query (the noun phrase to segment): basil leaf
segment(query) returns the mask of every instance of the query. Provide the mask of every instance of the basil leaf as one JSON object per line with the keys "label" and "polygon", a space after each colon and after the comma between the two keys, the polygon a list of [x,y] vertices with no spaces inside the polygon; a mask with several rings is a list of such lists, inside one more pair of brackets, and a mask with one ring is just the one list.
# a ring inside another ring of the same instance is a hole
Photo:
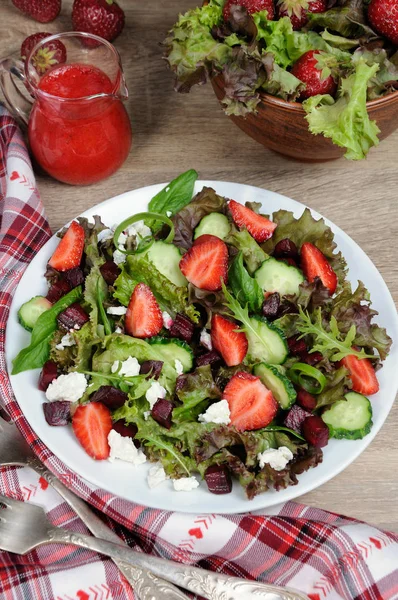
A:
{"label": "basil leaf", "polygon": [[232,263],[229,269],[229,284],[234,295],[241,305],[243,307],[248,305],[250,311],[254,312],[258,312],[261,308],[264,298],[263,292],[255,279],[250,276],[243,263],[243,252],[240,251]]}
{"label": "basil leaf", "polygon": [[149,211],[162,214],[166,214],[166,212],[176,213],[189,203],[192,198],[195,183],[198,177],[198,174],[195,170],[191,169],[180,175],[172,181],[151,200],[148,206]]}
{"label": "basil leaf", "polygon": [[48,310],[41,315],[34,326],[29,346],[20,351],[16,358],[13,361],[13,365],[12,374],[14,375],[24,371],[41,367],[48,358],[50,349],[50,343],[53,333],[57,327],[57,316],[72,304],[80,299],[82,292],[82,287],[78,286],[72,290],[62,298]]}

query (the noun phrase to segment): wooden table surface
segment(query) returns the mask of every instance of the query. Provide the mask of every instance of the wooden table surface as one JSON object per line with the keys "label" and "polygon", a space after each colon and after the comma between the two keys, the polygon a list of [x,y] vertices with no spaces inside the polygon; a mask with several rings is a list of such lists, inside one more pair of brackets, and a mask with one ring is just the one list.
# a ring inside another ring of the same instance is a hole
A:
{"label": "wooden table surface", "polygon": [[[308,205],[333,221],[357,242],[380,270],[396,302],[398,298],[398,271],[397,267],[398,235],[397,184],[398,131],[369,154],[367,161],[351,162],[344,159],[327,163],[313,165],[290,161],[265,149],[246,136],[224,116],[210,86],[195,89],[188,95],[178,95],[173,90],[172,77],[161,57],[162,51],[159,45],[178,14],[198,4],[197,0],[170,0],[147,2],[118,0],[126,13],[126,28],[115,44],[121,54],[130,92],[128,107],[134,133],[134,141],[130,156],[120,171],[110,179],[88,188],[76,188],[63,185],[47,177],[38,176],[38,184],[51,226],[56,229],[86,209],[108,198],[145,185],[168,181],[186,169],[195,168],[202,178],[246,183],[284,194]],[[318,489],[300,498],[302,502],[364,520],[383,528],[398,531],[398,407],[396,403],[382,429],[367,450],[345,471]],[[43,26],[20,14],[12,5],[11,0],[2,0],[0,11],[0,57],[17,51],[23,39],[31,33],[43,30]],[[60,18],[44,27],[50,32],[72,30],[70,16],[72,0],[64,0]]]}

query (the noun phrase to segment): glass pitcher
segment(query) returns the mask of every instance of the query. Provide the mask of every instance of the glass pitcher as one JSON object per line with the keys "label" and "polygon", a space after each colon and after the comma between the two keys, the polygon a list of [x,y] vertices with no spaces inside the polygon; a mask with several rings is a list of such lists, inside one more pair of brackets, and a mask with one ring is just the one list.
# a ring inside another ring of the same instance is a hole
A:
{"label": "glass pitcher", "polygon": [[[68,32],[50,36],[37,44],[26,59],[25,64],[10,57],[0,62],[0,85],[9,108],[27,126],[30,148],[38,164],[55,179],[72,185],[88,185],[108,177],[118,170],[129,154],[132,138],[131,124],[123,103],[128,94],[119,54],[113,46],[102,38],[86,33]],[[65,45],[67,53],[66,62],[57,65],[40,76],[32,59],[41,48],[53,40],[59,40]],[[22,81],[31,96],[27,98],[19,89],[13,76]]]}

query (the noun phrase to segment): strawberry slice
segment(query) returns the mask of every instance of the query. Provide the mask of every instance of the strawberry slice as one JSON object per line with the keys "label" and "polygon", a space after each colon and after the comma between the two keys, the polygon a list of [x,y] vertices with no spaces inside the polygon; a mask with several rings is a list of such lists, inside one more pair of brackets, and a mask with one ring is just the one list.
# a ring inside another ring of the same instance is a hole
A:
{"label": "strawberry slice", "polygon": [[97,402],[78,406],[72,418],[72,424],[73,430],[78,440],[88,455],[97,460],[104,460],[108,458],[110,453],[110,449],[108,441],[108,435],[112,428],[112,418],[109,409],[101,403]]}
{"label": "strawberry slice", "polygon": [[206,234],[197,238],[194,245],[182,258],[179,264],[181,271],[190,282],[200,289],[211,291],[217,291],[221,290],[222,284],[222,279],[227,284],[228,270],[228,250],[226,244],[218,237]]}
{"label": "strawberry slice", "polygon": [[316,246],[308,242],[303,244],[301,251],[301,267],[308,281],[313,283],[315,277],[319,277],[324,285],[329,291],[331,295],[335,292],[337,286],[338,280],[336,275],[325,256],[323,254]]}
{"label": "strawberry slice", "polygon": [[342,364],[347,368],[350,373],[350,378],[352,381],[354,391],[367,396],[377,393],[379,390],[379,385],[374,368],[370,360],[365,358],[363,359],[359,359],[353,355],[349,355],[342,359]]}
{"label": "strawberry slice", "polygon": [[66,271],[74,268],[79,267],[82,257],[85,239],[85,233],[83,227],[73,220],[68,229],[52,256],[48,264],[55,269],[59,271]]}
{"label": "strawberry slice", "polygon": [[162,313],[156,300],[149,286],[143,283],[139,283],[135,288],[129,303],[125,319],[125,329],[128,334],[134,337],[141,338],[147,338],[157,335],[163,327],[163,322]]}
{"label": "strawberry slice", "polygon": [[238,431],[254,430],[266,427],[273,420],[277,413],[278,409],[278,405],[270,390],[263,385],[259,378],[245,372],[237,372],[231,379],[224,390],[223,394],[223,398],[227,400],[229,405],[230,411],[231,424],[235,426]]}
{"label": "strawberry slice", "polygon": [[256,213],[250,209],[233,200],[229,200],[229,208],[233,219],[236,225],[240,228],[245,227],[256,241],[260,243],[264,242],[272,236],[278,224],[272,222],[268,219]]}
{"label": "strawberry slice", "polygon": [[248,350],[248,342],[245,333],[236,331],[239,328],[237,324],[223,317],[218,314],[214,314],[211,323],[211,338],[213,348],[221,354],[228,367],[239,365],[244,359]]}

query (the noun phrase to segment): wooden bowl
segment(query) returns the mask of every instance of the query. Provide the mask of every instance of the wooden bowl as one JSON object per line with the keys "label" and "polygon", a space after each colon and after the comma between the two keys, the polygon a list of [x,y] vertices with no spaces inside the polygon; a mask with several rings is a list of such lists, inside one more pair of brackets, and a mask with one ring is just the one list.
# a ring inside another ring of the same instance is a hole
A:
{"label": "wooden bowl", "polygon": [[[249,114],[245,117],[231,116],[232,121],[245,133],[264,146],[276,152],[301,161],[318,162],[338,159],[344,155],[345,149],[338,147],[330,140],[321,135],[314,135],[309,131],[304,109],[300,103],[294,102],[288,102],[274,96],[263,93],[256,114]],[[370,119],[375,120],[380,130],[379,139],[383,140],[398,128],[398,91],[367,103],[367,107]],[[223,75],[220,75],[212,80],[213,88],[220,102],[225,96]]]}

